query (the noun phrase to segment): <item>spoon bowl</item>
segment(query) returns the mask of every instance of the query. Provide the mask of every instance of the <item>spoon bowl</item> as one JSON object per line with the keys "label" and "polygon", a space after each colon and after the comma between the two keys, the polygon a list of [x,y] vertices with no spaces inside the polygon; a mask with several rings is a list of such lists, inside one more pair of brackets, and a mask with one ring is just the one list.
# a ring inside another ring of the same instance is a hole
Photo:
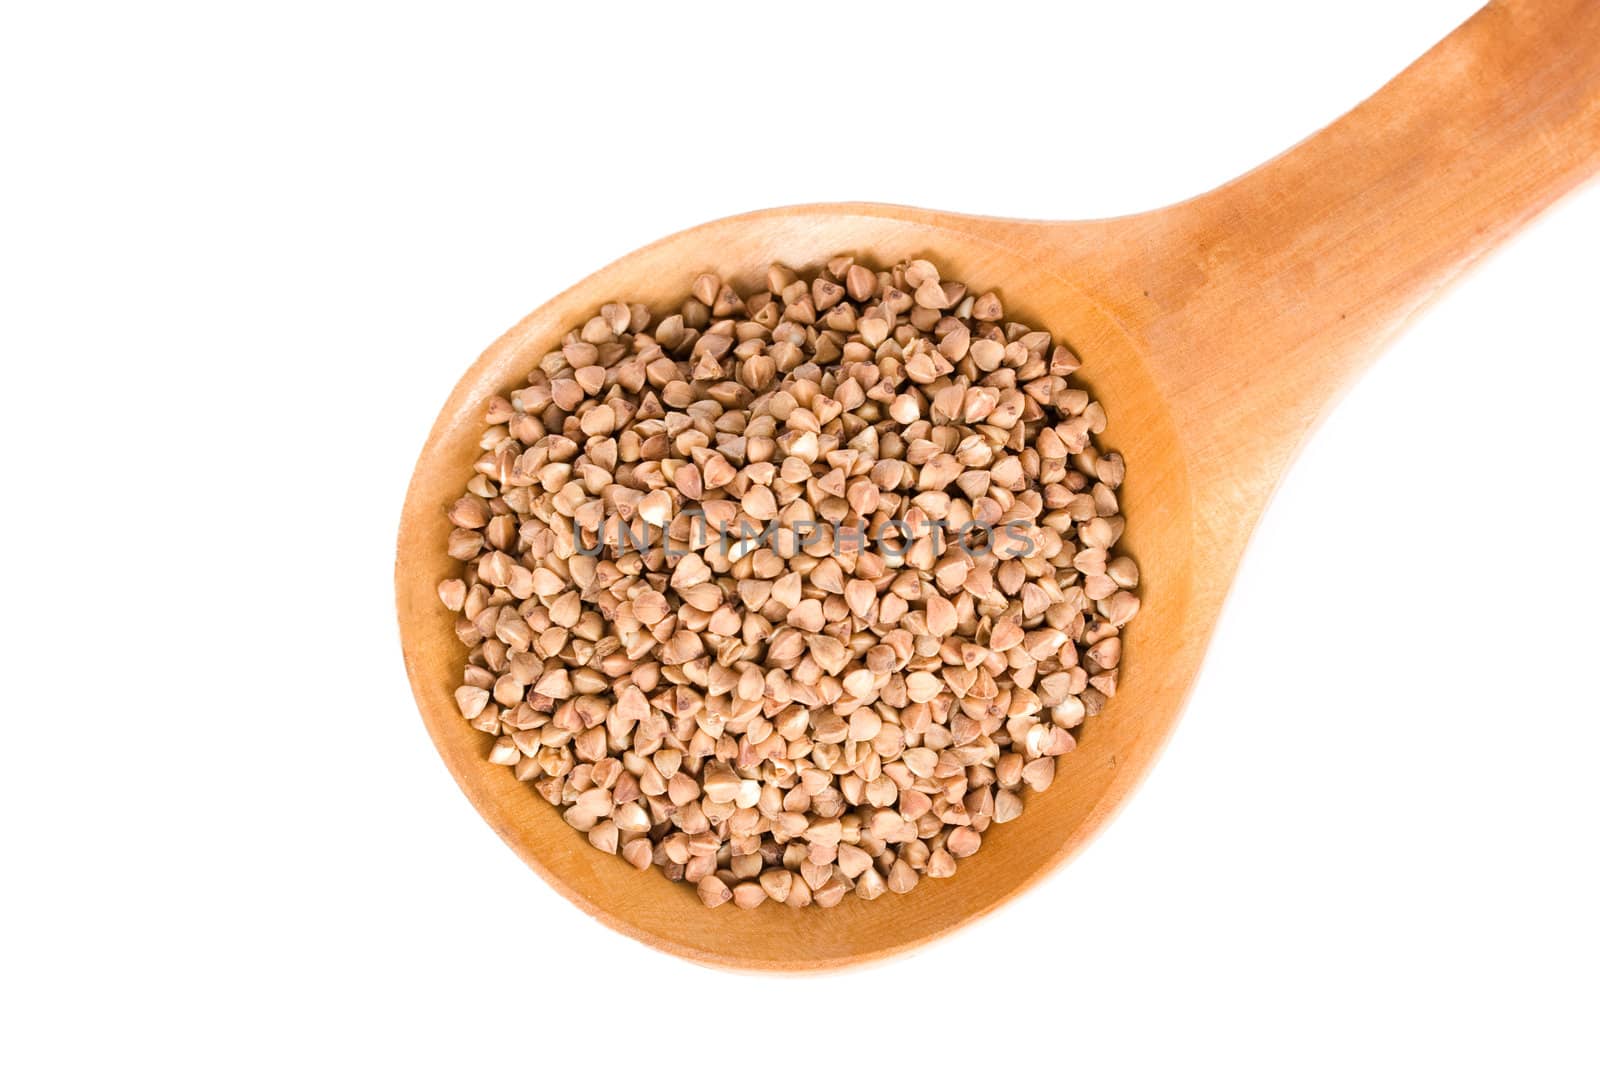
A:
{"label": "spoon bowl", "polygon": [[[838,205],[777,210],[715,222],[668,238],[615,263],[543,307],[496,343],[463,378],[445,408],[413,483],[401,537],[397,579],[408,670],[430,732],[453,773],[486,818],[525,861],[582,908],[637,939],[700,961],[753,969],[817,968],[864,961],[924,942],[997,906],[1065,858],[1096,830],[1146,768],[1175,719],[1202,648],[1190,623],[1194,525],[1181,446],[1162,398],[1137,349],[1106,312],[1060,277],[980,236],[987,219],[952,220],[915,209]],[[1029,797],[1025,817],[986,831],[982,852],[951,879],[922,881],[913,893],[866,902],[850,896],[836,909],[706,909],[689,889],[590,848],[534,790],[485,758],[492,741],[461,718],[452,696],[465,655],[434,592],[439,580],[457,575],[460,566],[441,551],[450,527],[444,513],[478,454],[486,398],[513,386],[600,302],[623,294],[664,314],[679,303],[695,273],[715,269],[743,292],[758,286],[774,260],[809,269],[844,251],[884,264],[927,254],[950,274],[1003,292],[1009,316],[1048,327],[1094,360],[1082,376],[1114,416],[1101,442],[1125,455],[1130,474],[1121,491],[1128,551],[1157,568],[1144,572],[1141,615],[1127,631],[1121,686],[1138,700],[1113,699],[1105,715],[1085,722],[1069,768],[1049,791]],[[1187,668],[1171,670],[1185,643]]]}
{"label": "spoon bowl", "polygon": [[[741,969],[800,971],[866,962],[915,947],[989,912],[1044,876],[1091,839],[1147,771],[1177,721],[1251,529],[1302,439],[1399,326],[1460,270],[1593,172],[1600,161],[1600,49],[1600,2],[1589,0],[1491,4],[1359,109],[1285,155],[1208,195],[1146,215],[1083,223],[1023,222],[868,204],[801,206],[724,219],[666,238],[608,266],[541,307],[488,349],[456,386],[427,440],[404,506],[396,562],[397,601],[405,660],[417,704],[446,765],[484,818],[527,863],[583,910],[640,941],[699,962]],[[1140,563],[1142,611],[1127,629],[1119,691],[1101,716],[1086,721],[1050,790],[1029,796],[1023,817],[985,832],[982,849],[949,880],[923,880],[910,895],[846,900],[832,909],[705,909],[691,890],[590,848],[533,789],[485,758],[492,741],[461,718],[452,696],[465,656],[434,589],[461,566],[445,555],[446,513],[476,460],[487,398],[515,386],[564,333],[611,299],[645,303],[660,314],[678,306],[695,274],[713,270],[745,292],[757,288],[773,261],[807,271],[842,253],[879,266],[927,257],[946,275],[1001,295],[1009,316],[1048,330],[1083,356],[1081,378],[1109,413],[1102,446],[1126,456],[1124,547]]]}

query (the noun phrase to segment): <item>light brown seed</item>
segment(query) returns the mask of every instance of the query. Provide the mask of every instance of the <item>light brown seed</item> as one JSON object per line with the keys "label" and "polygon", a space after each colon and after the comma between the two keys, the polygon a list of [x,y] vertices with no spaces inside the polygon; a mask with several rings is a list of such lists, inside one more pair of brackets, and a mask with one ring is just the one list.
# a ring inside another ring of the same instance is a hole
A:
{"label": "light brown seed", "polygon": [[718,764],[708,768],[703,777],[702,787],[708,800],[720,804],[733,803],[739,794],[740,778],[727,766]]}
{"label": "light brown seed", "polygon": [[849,720],[848,737],[849,741],[870,741],[877,737],[882,727],[882,721],[878,714],[867,708],[861,708],[852,713]]}
{"label": "light brown seed", "polygon": [[944,690],[944,683],[938,676],[926,671],[915,671],[906,677],[906,691],[909,698],[914,701],[923,702],[931,700]]}
{"label": "light brown seed", "polygon": [[597,824],[587,835],[590,844],[601,851],[614,855],[618,849],[618,828],[615,823],[608,819]]}
{"label": "light brown seed", "polygon": [[1125,626],[1139,612],[1140,600],[1136,595],[1126,591],[1122,591],[1112,595],[1103,604],[1102,609],[1109,623],[1117,627]]}
{"label": "light brown seed", "polygon": [[901,760],[914,775],[919,778],[926,778],[932,775],[938,760],[938,754],[931,749],[924,747],[910,748],[902,753]]}
{"label": "light brown seed", "polygon": [[874,900],[887,891],[887,886],[883,877],[874,867],[869,867],[855,882],[855,894],[863,900]]}
{"label": "light brown seed", "polygon": [[453,525],[466,529],[476,529],[486,526],[491,516],[491,511],[487,502],[480,497],[469,494],[457,500],[450,508],[448,516]]}
{"label": "light brown seed", "polygon": [[942,637],[955,633],[958,622],[957,613],[954,604],[943,596],[933,594],[928,597],[926,605],[926,619],[929,632]]}
{"label": "light brown seed", "polygon": [[858,302],[863,302],[876,295],[878,288],[878,278],[868,269],[858,264],[848,268],[845,280],[847,292],[851,299]]}
{"label": "light brown seed", "polygon": [[648,840],[641,838],[629,842],[622,846],[621,852],[624,859],[636,869],[645,870],[651,866],[653,850]]}
{"label": "light brown seed", "polygon": [[999,823],[1008,822],[1016,818],[1022,813],[1023,805],[1021,798],[1015,793],[1008,790],[1001,790],[996,794],[995,801],[994,822]]}
{"label": "light brown seed", "polygon": [[657,489],[642,497],[636,506],[636,512],[643,521],[655,526],[665,526],[674,513],[671,495],[663,490]]}
{"label": "light brown seed", "polygon": [[905,859],[899,859],[894,863],[886,880],[887,889],[897,894],[906,894],[913,890],[920,879],[916,871]]}
{"label": "light brown seed", "polygon": [[445,607],[451,611],[460,611],[463,605],[467,590],[465,583],[459,579],[447,579],[440,582],[438,588],[438,594]]}
{"label": "light brown seed", "polygon": [[733,893],[726,884],[714,875],[708,875],[698,881],[696,888],[701,901],[706,907],[715,908],[727,902],[733,898]]}
{"label": "light brown seed", "polygon": [[853,614],[862,619],[868,618],[873,607],[877,600],[877,592],[873,583],[862,579],[854,579],[846,583],[844,594],[848,606]]}
{"label": "light brown seed", "polygon": [[981,835],[970,826],[958,826],[951,831],[946,840],[946,848],[952,856],[958,859],[965,858],[974,854],[978,851],[981,844]]}
{"label": "light brown seed", "polygon": [[852,887],[842,877],[834,876],[824,886],[814,891],[813,896],[814,904],[825,909],[837,906]]}
{"label": "light brown seed", "polygon": [[872,867],[872,857],[863,850],[855,845],[847,843],[841,843],[838,847],[837,867],[845,876],[853,880]]}
{"label": "light brown seed", "polygon": [[1045,756],[1028,761],[1022,768],[1022,778],[1033,790],[1042,792],[1050,786],[1054,779],[1056,761],[1054,757]]}
{"label": "light brown seed", "polygon": [[733,900],[736,906],[742,909],[755,909],[767,900],[767,895],[761,884],[754,882],[742,882],[733,887],[732,893]]}
{"label": "light brown seed", "polygon": [[785,902],[795,881],[792,871],[779,867],[765,869],[759,876],[759,883],[765,894],[769,898],[780,903]]}

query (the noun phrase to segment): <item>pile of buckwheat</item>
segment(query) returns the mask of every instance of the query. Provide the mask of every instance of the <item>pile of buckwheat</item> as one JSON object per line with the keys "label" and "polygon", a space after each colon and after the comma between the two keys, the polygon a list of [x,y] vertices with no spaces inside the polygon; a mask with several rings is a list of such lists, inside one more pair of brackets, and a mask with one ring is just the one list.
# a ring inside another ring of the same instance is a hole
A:
{"label": "pile of buckwheat", "polygon": [[524,387],[491,400],[474,476],[450,510],[449,553],[466,571],[438,587],[469,655],[456,703],[475,728],[495,737],[489,757],[529,783],[597,848],[696,887],[704,904],[835,906],[849,892],[868,900],[952,874],[990,826],[1019,816],[1024,789],[1047,789],[1078,725],[1116,692],[1122,628],[1139,610],[1137,564],[1114,550],[1124,529],[1115,492],[1125,476],[1122,457],[1095,448],[1106,415],[1071,378],[1080,360],[1046,333],[1008,320],[995,293],[972,294],[921,259],[878,272],[842,256],[810,279],[775,264],[762,291],[741,295],[712,273],[699,276],[678,312],[656,322],[644,305],[610,303],[538,362]]}

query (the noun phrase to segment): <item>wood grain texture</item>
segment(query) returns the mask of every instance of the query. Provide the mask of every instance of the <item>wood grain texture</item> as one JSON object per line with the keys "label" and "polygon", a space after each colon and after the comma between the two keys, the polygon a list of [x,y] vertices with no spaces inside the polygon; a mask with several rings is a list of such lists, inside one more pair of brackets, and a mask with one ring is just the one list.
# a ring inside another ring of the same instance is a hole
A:
{"label": "wood grain texture", "polygon": [[[1180,713],[1243,549],[1266,501],[1307,434],[1401,325],[1466,267],[1600,167],[1600,0],[1492,3],[1367,102],[1327,129],[1255,171],[1199,199],[1138,216],[1076,224],[1000,220],[881,205],[809,205],[720,220],[655,243],[600,271],[539,308],[482,354],[449,397],[424,447],[403,509],[396,563],[397,600],[405,662],[420,711],[441,755],[475,807],[525,861],[586,912],[644,943],[704,963],[743,969],[799,971],[863,963],[922,944],[996,908],[1056,867],[1097,833],[1149,768]],[[911,895],[797,911],[770,904],[752,912],[703,909],[692,890],[592,849],[532,789],[483,759],[491,742],[460,718],[451,695],[465,657],[434,587],[460,567],[445,555],[446,511],[470,473],[486,398],[517,383],[564,332],[609,299],[641,300],[660,312],[677,304],[695,273],[709,269],[754,288],[773,260],[808,268],[843,252],[880,264],[918,255],[936,261],[947,276],[1001,292],[1010,316],[1048,328],[1083,353],[1084,377],[1111,417],[1103,444],[1126,455],[1126,546],[1142,565],[1144,608],[1127,632],[1120,690],[1102,717],[1089,721],[1049,792],[1029,796],[1023,818],[991,829],[954,879],[922,882]]]}

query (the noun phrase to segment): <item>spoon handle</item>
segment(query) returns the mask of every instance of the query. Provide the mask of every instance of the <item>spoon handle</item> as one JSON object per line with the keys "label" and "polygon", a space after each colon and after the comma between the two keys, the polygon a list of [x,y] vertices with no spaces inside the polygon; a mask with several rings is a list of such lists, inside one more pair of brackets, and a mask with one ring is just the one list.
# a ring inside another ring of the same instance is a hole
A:
{"label": "spoon handle", "polygon": [[1600,169],[1600,0],[1499,0],[1483,9],[1376,94],[1332,125],[1270,162],[1198,200],[1123,221],[1118,240],[1079,249],[1081,273],[1098,273],[1120,319],[1149,345],[1183,433],[1199,442],[1197,489],[1223,491],[1246,513],[1262,505],[1308,431],[1403,323],[1468,266]]}

